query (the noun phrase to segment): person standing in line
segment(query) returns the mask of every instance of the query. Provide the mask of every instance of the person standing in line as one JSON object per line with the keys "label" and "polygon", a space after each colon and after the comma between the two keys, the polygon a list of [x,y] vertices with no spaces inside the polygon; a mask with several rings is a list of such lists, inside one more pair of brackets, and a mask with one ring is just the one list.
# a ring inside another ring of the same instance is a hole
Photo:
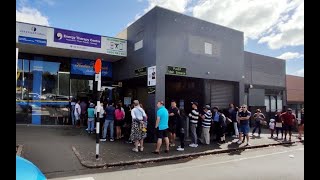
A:
{"label": "person standing in line", "polygon": [[247,138],[247,146],[250,146],[249,139],[249,131],[250,129],[249,124],[249,120],[251,116],[251,112],[247,110],[247,104],[246,106],[245,104],[241,106],[241,109],[242,111],[238,113],[239,118],[238,118],[240,122],[240,128],[239,141],[236,143],[240,144],[243,143],[242,140],[242,138]]}
{"label": "person standing in line", "polygon": [[74,116],[75,112],[75,106],[76,104],[75,99],[72,99],[70,103],[71,107],[71,113],[72,125],[76,126],[74,125],[76,125],[75,114]]}
{"label": "person standing in line", "polygon": [[80,117],[81,113],[80,100],[77,100],[77,102],[75,106],[75,109],[74,114],[76,123],[76,127],[80,128]]}
{"label": "person standing in line", "polygon": [[184,110],[182,109],[180,109],[179,112],[180,112],[180,116],[177,120],[177,135],[179,136],[180,142],[180,146],[178,146],[177,151],[184,151],[185,143],[184,144],[185,136],[185,125],[187,118],[187,117]]}
{"label": "person standing in line", "polygon": [[[145,112],[140,106],[140,104],[138,100],[134,100],[134,107],[131,111],[132,121],[132,125],[130,138],[134,143],[135,146],[132,150],[132,151],[137,152],[141,151],[142,153],[144,149],[144,140],[146,132],[142,131],[141,128],[141,123],[145,123],[143,122],[147,117],[147,116]],[[140,144],[140,148],[139,150],[139,146]]]}
{"label": "person standing in line", "polygon": [[299,134],[298,139],[300,139],[301,141],[302,137],[302,133],[304,130],[304,108],[302,108],[301,111],[301,119],[299,124],[298,122],[298,128]]}
{"label": "person standing in line", "polygon": [[204,114],[201,116],[202,120],[202,132],[200,142],[203,144],[209,145],[210,143],[210,130],[211,126],[212,114],[210,110],[210,106],[208,105],[207,105],[202,109],[204,110]]}
{"label": "person standing in line", "polygon": [[87,105],[84,101],[83,99],[80,104],[81,109],[80,122],[80,126],[84,126],[86,121],[87,107]]}
{"label": "person standing in line", "polygon": [[230,115],[229,117],[232,121],[234,130],[234,134],[233,136],[234,138],[238,138],[239,136],[238,126],[237,117],[238,108],[236,108],[235,109],[234,104],[230,103],[232,104],[229,104],[229,115]]}
{"label": "person standing in line", "polygon": [[219,116],[219,128],[218,135],[220,138],[219,143],[225,143],[225,135],[227,126],[226,119],[225,115],[224,115],[222,110],[218,110],[218,112],[217,112]]}
{"label": "person standing in line", "polygon": [[220,133],[219,117],[218,110],[220,109],[216,106],[214,107],[213,108],[213,112],[212,116],[213,122],[212,120],[213,129],[213,133],[216,135],[215,140],[215,141],[219,142],[220,140],[219,131]]}
{"label": "person standing in line", "polygon": [[264,114],[260,112],[262,111],[259,109],[257,109],[255,115],[254,113],[253,117],[255,121],[255,126],[252,132],[252,136],[254,136],[254,134],[257,128],[258,128],[258,135],[260,138],[261,130],[261,124],[262,122],[265,118]]}
{"label": "person standing in line", "polygon": [[285,136],[284,140],[286,141],[287,140],[286,136],[287,138],[287,134],[289,131],[289,141],[291,141],[292,131],[293,126],[296,119],[295,115],[292,113],[292,109],[290,108],[288,108],[286,112],[282,114],[281,115],[281,120],[283,121],[284,127],[284,132]]}
{"label": "person standing in line", "polygon": [[114,104],[113,102],[109,102],[105,110],[106,117],[105,118],[103,134],[103,139],[100,141],[106,141],[108,127],[110,127],[110,142],[113,142],[114,140],[114,125],[115,109]]}
{"label": "person standing in line", "polygon": [[170,146],[173,147],[175,146],[176,132],[178,118],[180,118],[179,112],[180,114],[179,109],[176,107],[176,103],[173,99],[171,102],[171,106],[169,110],[169,130],[170,142]]}
{"label": "person standing in line", "polygon": [[280,130],[281,132],[281,139],[283,139],[283,123],[281,119],[281,111],[278,110],[275,115],[274,117],[276,124],[275,124],[277,139],[280,139],[278,138],[279,132]]}
{"label": "person standing in line", "polygon": [[169,126],[168,125],[169,118],[169,114],[168,110],[164,107],[164,102],[162,101],[158,101],[157,104],[158,109],[157,114],[156,124],[155,127],[157,130],[157,142],[155,151],[152,152],[155,154],[159,154],[163,139],[164,139],[166,146],[166,148],[165,153],[169,153],[169,145],[168,130]]}
{"label": "person standing in line", "polygon": [[192,143],[188,145],[191,147],[195,147],[194,148],[198,147],[197,139],[198,140],[196,129],[197,131],[197,126],[200,114],[199,113],[198,107],[197,109],[198,103],[196,102],[192,102],[192,110],[189,114],[190,122],[190,126],[192,139]]}
{"label": "person standing in line", "polygon": [[94,124],[95,114],[94,112],[95,108],[94,110],[95,105],[92,103],[90,103],[88,110],[88,126],[87,131],[89,134],[94,133]]}
{"label": "person standing in line", "polygon": [[133,104],[130,104],[125,108],[127,116],[125,116],[124,124],[123,128],[124,126],[124,138],[126,143],[132,143],[132,140],[130,139],[131,131],[132,123],[132,119],[131,112],[134,106]]}
{"label": "person standing in line", "polygon": [[116,106],[115,113],[115,118],[116,134],[116,138],[117,140],[121,138],[122,136],[122,132],[121,132],[123,124],[124,124],[124,112],[120,109],[122,108],[119,102]]}

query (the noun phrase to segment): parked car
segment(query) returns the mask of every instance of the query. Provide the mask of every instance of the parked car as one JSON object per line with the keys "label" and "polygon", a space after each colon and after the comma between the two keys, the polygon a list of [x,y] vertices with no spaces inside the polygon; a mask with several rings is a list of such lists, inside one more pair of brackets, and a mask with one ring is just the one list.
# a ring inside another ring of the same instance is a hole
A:
{"label": "parked car", "polygon": [[31,162],[19,156],[16,156],[16,180],[45,180],[47,179],[45,176],[38,167]]}

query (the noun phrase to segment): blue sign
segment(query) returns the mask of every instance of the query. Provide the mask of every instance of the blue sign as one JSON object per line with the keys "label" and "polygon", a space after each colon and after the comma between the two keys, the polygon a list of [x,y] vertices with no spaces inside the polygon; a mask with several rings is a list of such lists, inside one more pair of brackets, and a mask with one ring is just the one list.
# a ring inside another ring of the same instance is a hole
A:
{"label": "blue sign", "polygon": [[[94,69],[94,65],[95,61],[93,60],[76,59],[72,59],[71,62],[71,69],[70,73],[72,74],[83,75],[93,76],[95,74]],[[102,61],[102,67],[101,76],[104,77],[112,77],[112,63],[108,62]]]}
{"label": "blue sign", "polygon": [[101,48],[101,36],[78,32],[55,28],[54,31],[54,42],[64,43],[69,44],[79,45],[97,48]]}
{"label": "blue sign", "polygon": [[18,41],[20,43],[24,43],[37,45],[46,46],[47,44],[47,40],[45,39],[36,38],[23,36],[19,36]]}

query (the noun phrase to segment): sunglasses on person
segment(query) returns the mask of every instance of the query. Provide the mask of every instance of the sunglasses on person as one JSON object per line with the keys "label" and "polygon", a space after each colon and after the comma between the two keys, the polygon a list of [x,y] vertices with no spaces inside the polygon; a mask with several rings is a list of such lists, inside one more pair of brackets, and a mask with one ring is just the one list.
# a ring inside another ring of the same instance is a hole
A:
{"label": "sunglasses on person", "polygon": [[243,108],[247,108],[244,106],[240,107]]}

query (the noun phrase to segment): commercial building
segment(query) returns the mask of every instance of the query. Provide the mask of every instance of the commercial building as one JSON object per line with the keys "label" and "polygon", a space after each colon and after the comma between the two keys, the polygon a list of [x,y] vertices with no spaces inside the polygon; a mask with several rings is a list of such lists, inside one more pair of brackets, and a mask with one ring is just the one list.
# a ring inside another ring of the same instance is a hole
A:
{"label": "commercial building", "polygon": [[[23,94],[28,94],[27,103],[32,104],[31,111],[25,113],[25,118],[30,117],[28,123],[45,124],[53,124],[57,118],[58,123],[64,119],[55,116],[57,111],[68,111],[68,101],[58,100],[64,96],[83,97],[90,96],[90,83],[93,77],[92,61],[97,58],[102,58],[105,63],[102,81],[102,85],[107,89],[113,89],[106,95],[109,99],[120,100],[129,105],[133,99],[139,99],[143,104],[149,116],[150,127],[154,126],[156,102],[163,99],[168,107],[172,98],[178,102],[178,106],[188,112],[191,107],[191,101],[197,101],[201,106],[208,104],[222,108],[227,108],[229,103],[241,104],[245,103],[249,105],[251,109],[262,108],[268,113],[272,113],[286,105],[285,61],[244,51],[244,37],[242,32],[188,16],[159,7],[155,7],[120,33],[114,38],[88,34],[48,27],[44,27],[21,23],[17,23],[17,48],[19,48],[18,68],[17,95],[17,111],[26,101]],[[41,30],[43,37],[35,36],[31,33],[24,33],[28,30],[37,32]],[[51,95],[57,98],[49,101],[45,96]],[[40,110],[46,107],[53,110]]]}
{"label": "commercial building", "polygon": [[299,119],[301,116],[301,109],[304,108],[304,77],[295,76],[291,75],[287,75],[286,78],[287,96],[287,105],[290,109],[291,107],[293,111],[297,116]]}

